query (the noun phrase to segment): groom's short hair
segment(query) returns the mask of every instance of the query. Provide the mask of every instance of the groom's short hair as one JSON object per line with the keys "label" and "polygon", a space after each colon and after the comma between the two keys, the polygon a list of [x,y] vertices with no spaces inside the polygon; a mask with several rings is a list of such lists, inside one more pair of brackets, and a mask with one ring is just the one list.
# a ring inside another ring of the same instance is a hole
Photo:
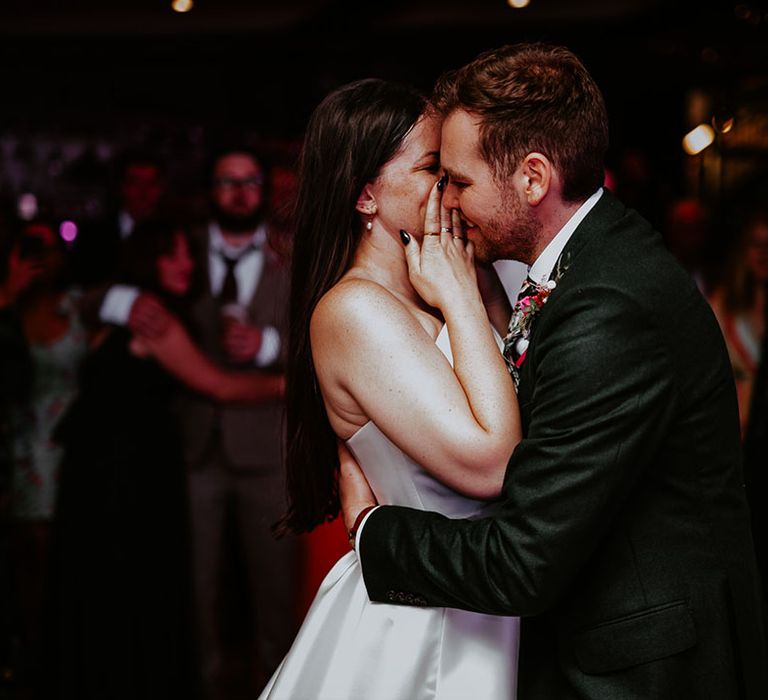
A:
{"label": "groom's short hair", "polygon": [[459,108],[480,116],[480,153],[492,169],[498,182],[510,176],[528,152],[541,152],[552,161],[563,181],[563,196],[566,201],[582,201],[604,183],[604,157],[608,144],[608,121],[602,94],[581,61],[568,48],[536,43],[526,43],[506,46],[483,53],[466,66],[446,74],[439,79],[431,101],[444,116]]}

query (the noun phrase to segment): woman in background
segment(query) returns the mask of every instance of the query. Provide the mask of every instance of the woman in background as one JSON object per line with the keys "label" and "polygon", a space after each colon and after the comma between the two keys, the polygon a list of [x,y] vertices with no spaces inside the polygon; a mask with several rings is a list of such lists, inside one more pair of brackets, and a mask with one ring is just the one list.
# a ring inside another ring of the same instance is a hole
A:
{"label": "woman in background", "polygon": [[[6,262],[9,275],[15,276],[21,267],[34,270],[34,277],[13,300],[13,307],[29,353],[30,380],[25,393],[13,402],[8,419],[11,442],[11,473],[8,515],[19,632],[16,664],[17,682],[21,688],[32,688],[39,682],[43,625],[42,614],[47,576],[51,528],[62,450],[52,439],[56,426],[77,392],[77,367],[87,352],[87,340],[77,309],[79,294],[70,284],[64,249],[52,223],[43,219],[20,224]],[[24,373],[23,367],[13,367],[15,373]]]}
{"label": "woman in background", "polygon": [[175,317],[164,336],[152,341],[134,337],[125,328],[108,328],[82,370],[80,395],[58,433],[65,449],[57,514],[57,526],[53,697],[76,697],[80,700],[142,700],[151,698],[194,697],[197,690],[190,605],[185,465],[172,402],[180,383],[223,401],[260,401],[282,393],[282,378],[255,372],[226,372],[213,365],[190,340],[180,319],[195,287],[196,269],[188,233],[162,222],[147,222],[136,226],[125,250],[121,280],[160,296]]}
{"label": "woman in background", "polygon": [[726,267],[722,282],[712,293],[710,302],[720,325],[727,345],[736,383],[742,433],[744,436],[749,420],[749,414],[753,386],[760,361],[760,349],[765,333],[765,315],[766,293],[768,286],[768,209],[758,208],[750,212],[740,229],[736,243]]}

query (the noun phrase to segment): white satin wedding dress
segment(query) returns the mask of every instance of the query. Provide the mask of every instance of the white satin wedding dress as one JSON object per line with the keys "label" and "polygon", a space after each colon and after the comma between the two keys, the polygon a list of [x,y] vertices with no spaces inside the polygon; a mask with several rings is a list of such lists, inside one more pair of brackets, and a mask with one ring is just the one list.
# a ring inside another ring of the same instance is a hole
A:
{"label": "white satin wedding dress", "polygon": [[[419,608],[371,602],[368,597],[356,553],[351,551],[339,560],[324,579],[292,647],[263,692],[259,700],[497,700],[515,699],[519,634],[519,618],[493,616],[445,608]],[[374,424],[369,422],[346,442],[360,464],[379,502],[439,512],[451,518],[476,518],[489,512],[490,504],[465,498],[430,476],[388,440]],[[452,362],[447,331],[444,326],[435,343]]]}

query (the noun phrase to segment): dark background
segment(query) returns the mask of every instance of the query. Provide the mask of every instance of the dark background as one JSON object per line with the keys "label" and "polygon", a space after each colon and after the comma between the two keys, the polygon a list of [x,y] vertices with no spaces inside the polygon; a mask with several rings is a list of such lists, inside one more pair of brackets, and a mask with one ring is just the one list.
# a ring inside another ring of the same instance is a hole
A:
{"label": "dark background", "polygon": [[[760,124],[730,150],[721,144],[716,183],[703,188],[700,170],[705,165],[682,153],[681,138],[692,126],[692,89],[705,96],[707,116],[768,113],[768,5],[764,2],[709,2],[642,0],[532,0],[526,9],[511,9],[504,0],[351,2],[344,0],[197,0],[191,13],[173,13],[169,0],[25,0],[4,0],[0,5],[0,82],[3,98],[0,113],[0,194],[10,201],[24,191],[35,192],[52,215],[91,218],[100,214],[114,156],[127,147],[149,146],[168,161],[172,192],[182,199],[196,196],[205,152],[218,141],[239,136],[267,145],[277,159],[292,163],[307,117],[314,106],[333,86],[370,75],[410,82],[427,91],[441,71],[464,64],[482,50],[525,39],[565,43],[581,56],[606,94],[613,139],[608,164],[626,182],[645,168],[650,174],[637,202],[661,226],[665,204],[674,197],[693,193],[717,201],[737,187],[753,187],[765,170],[768,136]],[[734,166],[723,176],[723,163]]]}

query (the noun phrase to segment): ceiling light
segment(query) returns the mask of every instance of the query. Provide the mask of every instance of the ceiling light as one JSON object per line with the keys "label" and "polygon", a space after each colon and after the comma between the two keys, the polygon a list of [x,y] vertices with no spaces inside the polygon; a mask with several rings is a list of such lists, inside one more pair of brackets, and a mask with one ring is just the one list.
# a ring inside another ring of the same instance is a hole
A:
{"label": "ceiling light", "polygon": [[173,0],[171,6],[174,11],[180,13],[184,13],[188,12],[193,9],[194,4],[193,0]]}

